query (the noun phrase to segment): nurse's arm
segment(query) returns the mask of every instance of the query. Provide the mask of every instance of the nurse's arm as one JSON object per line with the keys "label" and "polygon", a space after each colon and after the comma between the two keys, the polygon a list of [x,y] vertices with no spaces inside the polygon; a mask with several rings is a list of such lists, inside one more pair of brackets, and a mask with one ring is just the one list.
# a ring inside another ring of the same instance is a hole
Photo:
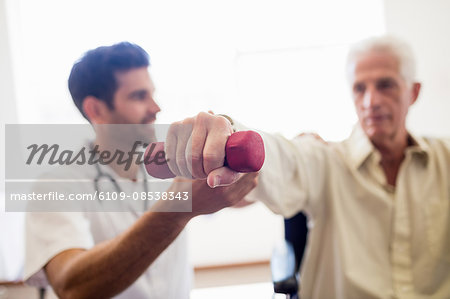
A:
{"label": "nurse's arm", "polygon": [[[205,180],[189,181],[192,186],[193,212],[189,213],[173,212],[157,212],[149,211],[142,215],[127,231],[110,240],[98,244],[88,250],[74,248],[59,253],[48,262],[45,267],[46,274],[51,285],[60,298],[107,298],[118,294],[123,291],[137,279],[169,245],[178,235],[192,218],[201,214],[213,213],[221,209],[235,204],[256,186],[256,173],[244,175],[238,182],[227,187],[210,188]],[[185,190],[181,183],[174,183],[168,191],[176,191]],[[157,204],[166,204],[161,201]]]}

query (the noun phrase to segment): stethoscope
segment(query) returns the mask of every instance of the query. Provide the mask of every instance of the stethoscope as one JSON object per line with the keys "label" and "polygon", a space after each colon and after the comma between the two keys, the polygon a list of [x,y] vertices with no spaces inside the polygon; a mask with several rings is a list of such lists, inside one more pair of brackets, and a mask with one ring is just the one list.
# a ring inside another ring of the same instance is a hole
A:
{"label": "stethoscope", "polygon": [[[106,178],[107,179],[113,184],[115,190],[119,195],[122,191],[122,190],[117,182],[110,174],[103,172],[98,164],[99,163],[94,163],[97,171],[97,175],[94,179],[94,187],[98,194],[100,194],[100,191],[99,182],[102,178]],[[149,193],[148,192],[147,178],[146,177],[144,172],[143,183],[143,185],[145,194]],[[144,211],[146,211],[148,206],[148,202],[146,199],[144,202]],[[141,169],[142,171],[142,166]]]}

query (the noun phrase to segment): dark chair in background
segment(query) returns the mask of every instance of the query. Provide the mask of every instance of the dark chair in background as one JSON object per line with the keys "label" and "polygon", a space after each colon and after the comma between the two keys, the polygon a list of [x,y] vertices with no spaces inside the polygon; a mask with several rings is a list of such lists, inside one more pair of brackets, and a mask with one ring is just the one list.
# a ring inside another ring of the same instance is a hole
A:
{"label": "dark chair in background", "polygon": [[286,294],[286,297],[292,299],[298,298],[298,292],[300,288],[300,281],[298,273],[304,254],[306,244],[308,231],[307,222],[307,217],[301,212],[291,218],[284,220],[285,236],[284,243],[280,244],[275,248],[271,261],[272,280],[274,285],[274,292],[277,294]]}

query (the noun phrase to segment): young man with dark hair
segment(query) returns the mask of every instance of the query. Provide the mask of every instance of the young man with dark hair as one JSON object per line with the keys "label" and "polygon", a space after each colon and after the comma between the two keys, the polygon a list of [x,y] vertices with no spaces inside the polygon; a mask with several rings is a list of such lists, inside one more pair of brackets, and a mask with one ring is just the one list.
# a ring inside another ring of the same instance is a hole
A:
{"label": "young man with dark hair", "polygon": [[[213,213],[225,207],[233,205],[245,196],[256,185],[256,174],[248,174],[236,184],[229,187],[212,189],[202,180],[187,181],[191,188],[192,212],[158,212],[155,208],[171,203],[160,201],[145,211],[133,211],[129,206],[127,212],[73,212],[27,213],[25,280],[30,284],[43,287],[50,284],[60,298],[106,298],[116,296],[120,298],[171,298],[175,299],[188,298],[191,285],[191,270],[188,264],[186,236],[183,230],[188,221],[197,215]],[[151,131],[132,132],[133,137],[126,136],[119,142],[103,129],[103,125],[116,124],[153,124],[160,109],[153,96],[155,88],[148,71],[149,61],[147,53],[136,44],[122,43],[107,47],[101,47],[86,53],[73,67],[69,80],[69,88],[76,106],[96,130],[95,146],[101,151],[120,147],[126,153],[133,146],[127,142],[135,137],[144,138]],[[113,162],[108,165],[91,165],[82,173],[71,173],[71,178],[93,181],[100,172],[110,177],[110,183],[124,189],[124,183],[133,186],[133,191],[140,192],[147,191],[147,182],[143,177],[142,166],[132,163],[126,171],[117,163]],[[167,191],[176,193],[186,190],[186,182],[175,179]],[[75,192],[94,193],[94,187],[90,184],[71,190]]]}

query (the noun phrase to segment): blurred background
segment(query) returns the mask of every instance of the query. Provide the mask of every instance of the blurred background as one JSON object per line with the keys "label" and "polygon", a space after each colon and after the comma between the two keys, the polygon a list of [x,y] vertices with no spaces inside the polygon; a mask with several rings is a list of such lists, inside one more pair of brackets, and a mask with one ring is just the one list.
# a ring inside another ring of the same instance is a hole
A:
{"label": "blurred background", "polygon": [[[0,0],[0,76],[1,128],[0,241],[0,281],[20,281],[23,267],[23,214],[4,212],[4,123],[86,123],[73,104],[67,88],[67,79],[73,63],[89,49],[126,40],[141,45],[151,56],[151,73],[156,85],[156,100],[162,109],[157,122],[168,123],[208,110],[229,115],[250,127],[291,137],[306,131],[318,132],[326,140],[338,141],[348,136],[356,120],[344,69],[347,51],[353,43],[369,36],[387,33],[396,34],[411,43],[416,55],[419,79],[423,82],[422,94],[409,115],[409,127],[414,133],[448,137],[450,130],[450,20],[450,0],[367,0],[267,1],[231,0],[218,2],[205,0],[183,1],[39,0]],[[189,224],[191,260],[196,270],[196,288],[262,283],[270,281],[268,265],[274,243],[283,236],[282,220],[258,203],[241,209],[228,209],[214,215],[197,218]],[[203,294],[199,288],[196,299]]]}

